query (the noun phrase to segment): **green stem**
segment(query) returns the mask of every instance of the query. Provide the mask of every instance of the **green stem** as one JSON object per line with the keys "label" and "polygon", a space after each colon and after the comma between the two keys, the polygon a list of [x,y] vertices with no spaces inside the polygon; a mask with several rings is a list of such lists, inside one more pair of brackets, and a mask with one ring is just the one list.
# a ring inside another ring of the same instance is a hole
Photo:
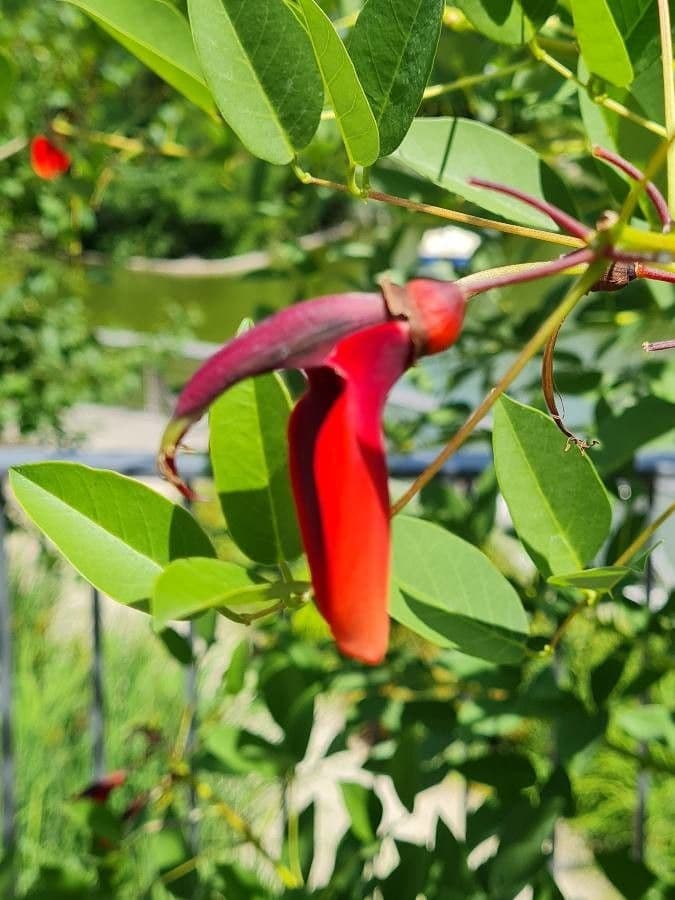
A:
{"label": "green stem", "polygon": [[592,101],[641,127],[661,137],[667,137],[667,130],[660,124],[635,113],[624,105],[605,95],[598,96],[589,90],[589,84],[584,82],[571,70],[545,51],[534,38],[530,44],[530,48],[535,58],[557,72],[563,78],[572,82],[585,91]]}
{"label": "green stem", "polygon": [[[569,235],[521,226],[467,214],[419,202],[373,190],[369,190],[363,194],[364,199],[371,199],[376,201],[479,228],[486,228],[530,239],[569,247],[580,248],[586,246],[582,240]],[[353,194],[350,186],[314,176],[303,170],[296,161],[293,168],[298,178],[305,184],[326,188],[344,193]]]}
{"label": "green stem", "polygon": [[668,520],[670,516],[675,514],[675,501],[652,523],[643,530],[631,544],[617,559],[614,566],[623,566],[628,564],[635,555],[650,539],[663,524]]}
{"label": "green stem", "polygon": [[553,654],[560,642],[572,623],[581,612],[594,606],[598,600],[599,594],[594,591],[585,591],[585,598],[573,607],[560,625],[556,630],[544,651],[546,655]]}
{"label": "green stem", "polygon": [[[666,134],[670,142],[675,135],[675,82],[673,76],[673,52],[669,0],[658,0],[658,6],[661,47],[664,94],[664,105]],[[668,152],[667,161],[668,203],[671,215],[675,215],[675,144],[671,142]]]}
{"label": "green stem", "polygon": [[605,260],[599,259],[592,263],[570,289],[562,301],[548,317],[524,347],[507,371],[470,416],[459,430],[436,458],[392,507],[392,515],[398,514],[439,471],[451,456],[458,451],[492,407],[523,370],[528,363],[546,343],[550,337],[567,317],[604,271],[606,264]]}
{"label": "green stem", "polygon": [[433,99],[452,92],[463,90],[506,77],[533,66],[532,60],[525,60],[490,72],[462,77],[448,83],[432,85],[426,88],[423,95],[423,101]]}
{"label": "green stem", "polygon": [[117,134],[79,128],[61,116],[56,116],[50,124],[54,132],[65,137],[71,137],[91,143],[100,144],[133,156],[144,154],[161,155],[176,158],[187,158],[193,155],[189,149],[172,141],[166,141],[156,147],[150,147],[138,138],[130,138]]}

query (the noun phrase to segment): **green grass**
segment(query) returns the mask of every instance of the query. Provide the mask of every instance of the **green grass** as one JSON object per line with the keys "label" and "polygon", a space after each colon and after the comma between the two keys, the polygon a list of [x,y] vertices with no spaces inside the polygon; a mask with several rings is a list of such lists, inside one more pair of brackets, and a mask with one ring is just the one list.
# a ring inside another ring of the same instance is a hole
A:
{"label": "green grass", "polygon": [[[15,585],[13,595],[15,685],[13,719],[15,730],[18,847],[22,885],[27,885],[39,867],[87,854],[87,832],[82,818],[85,805],[72,799],[91,780],[93,768],[90,711],[92,701],[90,621],[90,608],[84,597],[81,604],[70,603],[63,594],[63,581],[58,570],[38,576],[28,589]],[[139,621],[138,630],[107,628],[104,633],[104,678],[107,769],[129,768],[129,780],[114,799],[114,805],[122,809],[138,790],[155,783],[176,734],[184,704],[184,674],[179,666],[150,632],[149,624]],[[144,725],[161,729],[165,751],[144,761],[146,741],[135,729]],[[82,622],[72,622],[73,609],[82,617]]]}

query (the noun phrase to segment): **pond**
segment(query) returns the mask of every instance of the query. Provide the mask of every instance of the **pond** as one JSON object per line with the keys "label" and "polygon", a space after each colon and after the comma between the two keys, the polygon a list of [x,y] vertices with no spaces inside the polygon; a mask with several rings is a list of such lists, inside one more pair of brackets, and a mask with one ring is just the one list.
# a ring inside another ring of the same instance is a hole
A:
{"label": "pond", "polygon": [[179,277],[149,272],[138,272],[120,266],[115,268],[83,267],[77,273],[77,293],[81,295],[89,312],[92,325],[141,332],[167,333],[178,323],[186,324],[194,338],[217,343],[222,342],[236,331],[242,319],[249,316],[255,319],[300,299],[323,293],[357,289],[362,282],[364,263],[358,260],[342,260],[320,274],[315,270],[262,271],[235,277]]}

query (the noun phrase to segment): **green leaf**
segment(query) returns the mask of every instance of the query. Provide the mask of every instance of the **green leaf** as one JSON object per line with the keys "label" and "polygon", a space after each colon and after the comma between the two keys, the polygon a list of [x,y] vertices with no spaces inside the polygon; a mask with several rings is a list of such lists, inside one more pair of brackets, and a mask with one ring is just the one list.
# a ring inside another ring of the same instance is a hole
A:
{"label": "green leaf", "polygon": [[169,653],[182,665],[189,665],[194,662],[194,655],[190,641],[184,636],[178,633],[173,628],[165,628],[157,635]]}
{"label": "green leaf", "polygon": [[314,0],[300,0],[310,37],[325,86],[351,165],[371,166],[378,158],[380,153],[380,143],[377,123],[350,56],[331,21]]}
{"label": "green leaf", "polygon": [[528,631],[528,620],[516,591],[491,563],[477,548],[435,525],[420,519],[402,516],[395,519],[393,525],[393,588],[390,601],[390,614],[398,621],[439,646],[456,648],[465,653],[498,663],[515,662],[521,658]]}
{"label": "green leaf", "polygon": [[250,657],[248,640],[242,640],[233,651],[224,680],[224,687],[225,693],[232,695],[236,695],[243,689],[245,682],[245,677]]}
{"label": "green leaf", "polygon": [[625,86],[631,83],[634,77],[633,68],[621,34],[606,0],[570,0],[576,33],[582,55],[591,72],[618,86]]}
{"label": "green leaf", "polygon": [[241,614],[272,604],[281,597],[289,595],[289,585],[282,583],[256,583],[247,570],[236,564],[215,559],[203,558],[188,558],[175,561],[165,569],[156,581],[152,598],[152,614],[161,625],[172,620],[190,618],[209,609],[223,609]]}
{"label": "green leaf", "polygon": [[491,897],[515,897],[525,884],[541,869],[546,865],[550,851],[543,849],[551,836],[557,819],[564,813],[569,797],[559,792],[558,780],[563,780],[569,792],[569,784],[566,777],[557,769],[543,790],[541,803],[535,807],[530,800],[524,799],[512,805],[501,824],[499,851],[486,865]]}
{"label": "green leaf", "polygon": [[291,400],[283,382],[276,373],[246,380],[230,389],[212,406],[210,414],[210,451],[216,487],[229,530],[235,542],[252,559],[268,565],[299,556],[302,550],[289,478],[287,443],[287,431]]}
{"label": "green leaf", "polygon": [[[589,142],[615,150],[639,168],[644,169],[660,142],[660,138],[642,127],[593,102],[587,91],[580,88],[578,92],[583,123]],[[651,65],[640,70],[629,89],[603,85],[600,91],[638,115],[664,125],[664,107],[662,77],[660,59],[657,55]],[[630,180],[613,172],[610,167],[597,163],[596,167],[608,183],[618,202],[622,201],[626,191],[624,184],[631,184]],[[578,72],[580,80],[585,83],[589,81],[589,70],[580,57]],[[656,173],[653,180],[664,192],[666,188],[664,173]],[[643,213],[653,215],[650,205],[642,202]],[[652,224],[657,227],[655,218]]]}
{"label": "green leaf", "polygon": [[201,756],[197,758],[196,767],[201,768],[214,769],[214,761],[219,770],[234,774],[249,774],[253,772],[260,777],[273,777],[278,775],[278,759],[270,743],[260,736],[227,724],[220,724],[207,729],[202,741],[204,750],[212,759]]}
{"label": "green leaf", "polygon": [[[658,4],[650,0],[608,0],[611,12],[622,36],[630,57],[636,77],[642,72],[655,63],[660,64],[660,51],[661,53]],[[671,12],[671,29],[675,34],[675,20]]]}
{"label": "green leaf", "polygon": [[521,201],[469,185],[468,180],[474,177],[506,183],[543,200],[548,200],[567,209],[572,208],[571,198],[560,181],[541,160],[535,151],[501,131],[476,121],[460,118],[439,117],[435,118],[416,118],[404,141],[392,157],[413,171],[436,184],[493,213],[523,224],[555,230],[555,226],[547,216],[527,207]]}
{"label": "green leaf", "polygon": [[344,802],[351,821],[351,829],[353,834],[362,845],[367,846],[373,844],[376,840],[376,834],[382,811],[382,805],[377,796],[374,792],[359,784],[345,782],[340,784]]}
{"label": "green leaf", "polygon": [[588,569],[568,574],[552,576],[548,578],[548,583],[556,587],[590,590],[602,593],[609,593],[632,570],[628,568],[619,566],[608,566]]}
{"label": "green leaf", "polygon": [[16,498],[29,516],[77,570],[98,589],[124,604],[147,606],[156,577],[173,560],[192,555],[213,556],[215,552],[207,536],[188,512],[141,483],[113,472],[98,470],[69,462],[46,462],[19,466],[10,471],[10,482]]}
{"label": "green leaf", "polygon": [[458,7],[477,30],[492,40],[504,44],[519,45],[530,41],[538,29],[555,7],[555,0],[488,0],[455,0],[454,5]]}
{"label": "green leaf", "polygon": [[644,742],[659,740],[666,742],[671,749],[675,749],[675,723],[672,716],[664,706],[653,704],[649,704],[630,709],[618,711],[615,718],[616,724],[629,735],[636,740]]}
{"label": "green leaf", "polygon": [[314,721],[314,705],[316,697],[321,692],[321,684],[315,672],[303,672],[293,663],[289,664],[283,657],[271,659],[269,665],[260,673],[259,692],[264,699],[273,718],[285,733],[284,746],[296,761],[304,758]]}
{"label": "green leaf", "polygon": [[310,142],[319,124],[323,100],[321,80],[307,36],[297,18],[282,0],[189,0],[188,8],[195,45],[208,82],[223,117],[251,153],[271,163],[287,164]]}
{"label": "green leaf", "polygon": [[496,789],[502,798],[515,796],[526,788],[532,786],[536,781],[536,773],[528,757],[509,751],[499,753],[494,752],[477,758],[469,759],[455,769],[467,780],[491,786]]}
{"label": "green leaf", "polygon": [[215,115],[213,101],[206,85],[195,51],[187,22],[176,8],[164,0],[64,0],[81,9],[117,41],[160,77],[198,106],[210,114]]}
{"label": "green leaf", "polygon": [[[596,853],[596,860],[603,872],[616,888],[620,890],[623,897],[645,898],[649,896],[650,889],[655,885],[657,878],[643,863],[632,860],[626,852],[626,848],[622,847],[618,850]],[[660,896],[657,892],[655,900]]]}
{"label": "green leaf", "polygon": [[493,446],[498,482],[519,536],[538,568],[545,574],[560,575],[580,571],[595,555],[608,535],[611,523],[611,509],[606,492],[589,457],[572,448],[566,453],[565,439],[548,415],[503,396],[497,405],[494,418]]}
{"label": "green leaf", "polygon": [[671,403],[657,397],[649,396],[639,401],[633,406],[623,410],[615,416],[608,411],[606,415],[600,415],[598,419],[598,433],[601,445],[596,457],[598,468],[603,474],[611,473],[630,461],[638,450],[642,449],[645,444],[671,431],[675,426],[675,403]]}
{"label": "green leaf", "polygon": [[368,0],[360,14],[350,36],[348,47],[359,80],[364,90],[378,126],[380,142],[379,156],[387,156],[397,148],[405,136],[420,105],[432,69],[440,35],[445,0]]}

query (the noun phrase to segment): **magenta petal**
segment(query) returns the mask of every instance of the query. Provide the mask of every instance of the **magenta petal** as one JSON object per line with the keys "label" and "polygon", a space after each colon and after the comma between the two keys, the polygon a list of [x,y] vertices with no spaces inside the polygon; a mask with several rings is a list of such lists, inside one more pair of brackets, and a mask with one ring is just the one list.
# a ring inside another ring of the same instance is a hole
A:
{"label": "magenta petal", "polygon": [[251,330],[242,333],[228,342],[205,363],[190,380],[179,397],[174,417],[194,420],[200,417],[212,402],[230,386],[248,377],[279,369],[290,368],[306,368],[320,363],[336,342],[346,335],[385,321],[389,317],[381,294],[367,293],[353,293],[328,296],[302,302],[282,310],[264,320]]}
{"label": "magenta petal", "polygon": [[190,425],[199,418],[216,398],[231,386],[249,377],[279,369],[302,368],[319,365],[340,339],[347,335],[386,321],[389,316],[382,294],[352,293],[328,296],[302,302],[278,312],[252,329],[240,334],[228,342],[199,368],[180,394],[174,414],[164,431],[158,456],[158,467],[161,473],[189,499],[196,499],[179,475],[176,466],[176,451]]}
{"label": "magenta petal", "polygon": [[386,653],[389,631],[388,604],[390,557],[390,519],[387,474],[381,419],[383,407],[390,388],[410,364],[413,351],[408,323],[393,321],[344,338],[327,357],[322,366],[309,370],[309,389],[292,412],[289,430],[291,476],[303,539],[311,569],[317,605],[330,626],[341,652],[373,665],[381,661]]}

